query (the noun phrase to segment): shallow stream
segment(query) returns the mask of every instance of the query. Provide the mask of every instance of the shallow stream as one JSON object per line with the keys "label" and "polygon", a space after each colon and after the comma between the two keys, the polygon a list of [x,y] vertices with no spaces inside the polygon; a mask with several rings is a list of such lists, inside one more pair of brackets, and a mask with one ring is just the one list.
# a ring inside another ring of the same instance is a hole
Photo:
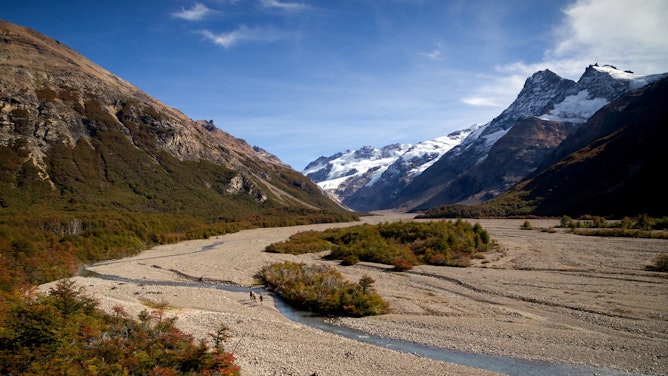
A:
{"label": "shallow stream", "polygon": [[[321,316],[315,316],[308,312],[298,310],[289,305],[277,296],[273,294],[276,307],[285,317],[295,322],[313,327],[351,339],[402,352],[442,361],[477,368],[508,375],[527,376],[535,375],[574,376],[594,375],[603,376],[639,375],[610,369],[521,359],[509,357],[470,353],[419,344],[411,342],[372,335],[346,327],[333,324],[331,320]],[[193,288],[208,288],[248,294],[249,287],[202,282],[149,281],[144,279],[134,279],[96,273],[87,271],[89,277],[143,285],[188,287]]]}

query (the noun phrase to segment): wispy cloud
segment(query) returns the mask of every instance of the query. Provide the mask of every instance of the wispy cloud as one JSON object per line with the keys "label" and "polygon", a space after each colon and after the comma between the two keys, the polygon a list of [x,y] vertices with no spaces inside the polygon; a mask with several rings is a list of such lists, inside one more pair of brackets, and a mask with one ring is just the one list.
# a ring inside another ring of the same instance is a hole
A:
{"label": "wispy cloud", "polygon": [[438,44],[437,47],[432,50],[427,52],[422,52],[418,54],[421,56],[426,57],[433,60],[437,60],[438,61],[443,60],[443,58],[441,54],[441,50],[442,48],[440,44]]}
{"label": "wispy cloud", "polygon": [[513,74],[500,76],[491,78],[486,76],[482,80],[489,83],[477,87],[469,96],[462,99],[462,102],[475,107],[489,107],[504,108],[508,106],[521,89],[526,78],[530,73],[525,74]]}
{"label": "wispy cloud", "polygon": [[287,2],[282,2],[278,0],[260,0],[261,5],[265,8],[285,10],[286,11],[296,11],[305,9],[309,6],[303,3]]}
{"label": "wispy cloud", "polygon": [[182,10],[177,12],[173,12],[172,15],[174,17],[183,19],[193,21],[201,20],[212,12],[214,12],[206,6],[200,3],[196,3],[192,8],[188,9],[182,8]]}
{"label": "wispy cloud", "polygon": [[281,34],[273,29],[251,28],[241,25],[238,29],[228,32],[214,33],[207,30],[201,31],[201,34],[216,44],[226,48],[230,48],[242,42],[251,41],[274,41],[281,38]]}

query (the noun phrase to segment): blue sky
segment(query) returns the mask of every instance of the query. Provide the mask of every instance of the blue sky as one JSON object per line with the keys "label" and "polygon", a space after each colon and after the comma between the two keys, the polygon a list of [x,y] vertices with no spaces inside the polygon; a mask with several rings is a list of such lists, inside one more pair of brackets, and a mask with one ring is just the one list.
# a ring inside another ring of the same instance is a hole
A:
{"label": "blue sky", "polygon": [[316,158],[367,145],[380,147],[393,143],[417,143],[493,119],[514,100],[526,78],[536,71],[547,68],[564,77],[576,80],[590,63],[609,64],[641,74],[668,72],[668,1],[660,0],[295,0],[62,0],[0,0],[0,18],[37,30],[73,48],[91,60],[194,119],[214,120],[217,127],[272,153],[299,171]]}

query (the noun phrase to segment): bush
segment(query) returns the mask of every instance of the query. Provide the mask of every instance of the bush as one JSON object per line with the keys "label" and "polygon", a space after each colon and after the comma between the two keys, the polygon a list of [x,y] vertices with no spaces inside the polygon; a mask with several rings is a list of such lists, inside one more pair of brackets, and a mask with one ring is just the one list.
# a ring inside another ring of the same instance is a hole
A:
{"label": "bush", "polygon": [[394,270],[400,272],[407,271],[413,269],[413,265],[414,266],[411,262],[406,259],[402,257],[395,257],[392,262],[393,267],[394,265]]}
{"label": "bush", "polygon": [[141,312],[138,322],[130,319],[121,307],[115,307],[113,316],[106,314],[97,308],[98,302],[85,295],[83,288],[75,286],[72,281],[64,280],[51,289],[48,295],[27,294],[12,301],[2,318],[3,328],[0,332],[0,374],[19,375],[91,374],[106,375],[128,374],[139,375],[161,374],[180,375],[200,373],[205,374],[239,375],[239,367],[234,364],[234,357],[220,346],[211,351],[204,342],[194,343],[192,337],[175,328],[175,318],[165,318],[162,312]]}
{"label": "bush", "polygon": [[291,304],[300,308],[320,313],[359,317],[387,313],[388,305],[375,290],[372,285],[375,280],[365,275],[357,284],[346,281],[336,269],[325,265],[308,265],[301,263],[284,262],[269,265],[262,268],[257,275],[260,280]]}
{"label": "bush", "polygon": [[648,270],[662,272],[668,272],[668,253],[662,253],[658,255],[657,256],[653,264],[645,268]]}
{"label": "bush", "polygon": [[524,221],[521,227],[521,229],[525,230],[529,230],[533,229],[532,225],[531,224],[527,219],[526,221]]}
{"label": "bush", "polygon": [[265,250],[269,252],[294,253],[317,252],[327,249],[331,250],[327,258],[341,260],[341,265],[351,265],[361,261],[382,263],[395,266],[395,270],[410,270],[414,265],[425,264],[457,266],[467,266],[471,257],[476,257],[477,253],[489,250],[494,244],[488,232],[479,224],[472,225],[464,221],[399,222],[370,225],[366,224],[344,228],[330,229],[323,232],[312,231],[293,235],[287,241],[271,244]]}

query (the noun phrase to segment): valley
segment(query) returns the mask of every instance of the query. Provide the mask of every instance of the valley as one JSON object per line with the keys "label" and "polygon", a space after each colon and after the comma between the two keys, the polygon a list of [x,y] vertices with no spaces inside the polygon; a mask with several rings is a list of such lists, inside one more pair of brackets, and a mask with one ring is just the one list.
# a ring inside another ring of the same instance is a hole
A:
{"label": "valley", "polygon": [[[454,350],[605,368],[601,374],[665,374],[668,370],[665,348],[668,342],[668,281],[664,273],[647,272],[643,268],[668,249],[666,240],[581,237],[562,231],[543,231],[559,224],[557,219],[531,220],[534,230],[521,230],[523,220],[505,219],[477,220],[501,246],[497,251],[488,253],[468,268],[419,266],[408,272],[394,273],[385,265],[364,263],[343,267],[316,254],[296,256],[262,252],[266,245],[282,240],[299,231],[351,225],[345,223],[248,230],[212,238],[156,247],[133,257],[89,266],[90,271],[129,279],[116,281],[90,277],[75,277],[76,282],[101,301],[101,307],[110,313],[114,305],[121,305],[134,315],[157,304],[167,304],[167,314],[178,317],[177,326],[198,338],[207,338],[221,322],[228,326],[233,337],[226,341],[226,350],[234,352],[243,373],[257,375],[290,374],[298,375],[387,374],[418,373],[426,375],[485,375],[494,373],[395,351],[356,341],[291,321],[279,312],[271,294],[263,293],[263,303],[250,300],[247,288],[237,292],[203,288],[212,281],[228,281],[244,286],[253,286],[255,272],[268,263],[286,260],[310,263],[332,263],[347,279],[355,281],[365,275],[371,276],[379,293],[390,303],[392,313],[359,319],[341,318],[328,320],[336,325],[360,330],[374,335]],[[383,212],[362,219],[368,223],[411,219],[412,215]],[[201,279],[203,287],[156,286],[153,282],[193,282],[183,276]],[[147,281],[133,284],[130,279]]]}

